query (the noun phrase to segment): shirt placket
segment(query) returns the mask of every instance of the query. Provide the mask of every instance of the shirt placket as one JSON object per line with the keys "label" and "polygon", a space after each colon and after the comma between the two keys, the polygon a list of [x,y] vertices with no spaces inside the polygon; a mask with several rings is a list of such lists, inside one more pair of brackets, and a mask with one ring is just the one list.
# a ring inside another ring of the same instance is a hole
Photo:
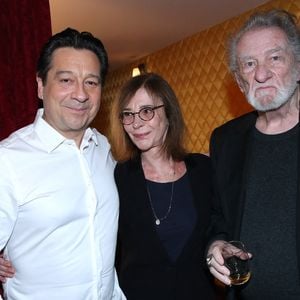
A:
{"label": "shirt placket", "polygon": [[98,299],[98,295],[99,293],[98,289],[99,285],[99,274],[100,262],[101,258],[100,256],[99,249],[95,234],[95,223],[94,219],[96,215],[97,203],[97,195],[94,186],[93,180],[88,161],[85,157],[88,153],[88,148],[86,147],[82,149],[77,149],[79,162],[80,162],[80,167],[82,172],[82,176],[85,182],[86,186],[86,192],[85,199],[86,203],[89,213],[89,236],[91,247],[91,252],[93,263],[92,263],[94,278],[95,276],[95,284],[93,288],[93,299]]}

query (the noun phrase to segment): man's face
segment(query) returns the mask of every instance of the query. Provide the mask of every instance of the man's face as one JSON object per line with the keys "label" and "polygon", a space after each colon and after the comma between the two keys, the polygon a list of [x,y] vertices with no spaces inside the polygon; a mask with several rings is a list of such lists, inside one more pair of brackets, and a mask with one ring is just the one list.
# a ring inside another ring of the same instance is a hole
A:
{"label": "man's face", "polygon": [[54,128],[60,133],[67,138],[75,140],[79,146],[84,132],[96,115],[100,106],[101,91],[100,76],[100,63],[96,55],[92,52],[88,50],[76,49],[67,47],[55,50],[52,56],[52,61],[45,85],[43,85],[41,78],[37,78],[38,86],[38,96],[43,100],[44,108],[44,114],[43,118]]}
{"label": "man's face", "polygon": [[239,66],[239,70],[236,74],[237,81],[241,89],[246,96],[250,104],[256,109],[260,111],[267,111],[279,108],[284,104],[291,99],[296,89],[299,78],[299,66],[296,62],[291,48],[288,44],[287,38],[284,32],[280,29],[276,27],[262,28],[249,31],[243,35],[237,46],[237,54]]}

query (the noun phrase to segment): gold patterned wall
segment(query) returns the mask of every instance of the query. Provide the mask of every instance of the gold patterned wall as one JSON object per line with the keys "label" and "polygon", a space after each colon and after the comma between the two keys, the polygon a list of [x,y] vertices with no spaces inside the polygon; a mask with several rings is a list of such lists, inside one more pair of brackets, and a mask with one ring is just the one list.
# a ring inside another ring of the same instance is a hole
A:
{"label": "gold patterned wall", "polygon": [[226,53],[225,49],[229,34],[240,26],[248,16],[256,10],[263,10],[271,8],[278,8],[285,9],[300,17],[300,0],[273,0],[255,9],[210,28],[143,58],[135,63],[122,68],[109,74],[103,92],[101,109],[93,125],[106,135],[109,124],[108,117],[110,105],[124,82],[130,78],[132,67],[145,62],[148,71],[156,72],[161,75],[171,84],[179,99],[184,116],[188,131],[186,142],[188,150],[192,152],[208,152],[210,134],[214,128],[235,117],[251,110],[246,101],[228,72],[226,62]]}

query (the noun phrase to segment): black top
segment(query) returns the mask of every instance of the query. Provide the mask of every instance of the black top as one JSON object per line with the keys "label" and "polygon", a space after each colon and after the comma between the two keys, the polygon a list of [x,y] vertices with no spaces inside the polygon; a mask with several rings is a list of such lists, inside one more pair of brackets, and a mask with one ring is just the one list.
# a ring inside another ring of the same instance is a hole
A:
{"label": "black top", "polygon": [[143,172],[140,159],[128,161],[117,165],[115,171],[115,176],[120,198],[119,236],[118,247],[118,272],[120,285],[128,300],[160,300],[215,299],[211,283],[211,278],[205,266],[204,251],[206,244],[206,232],[210,216],[212,190],[210,160],[205,155],[191,154],[185,160],[187,171],[186,177],[189,183],[186,187],[191,189],[176,200],[183,202],[191,196],[195,214],[196,214],[195,223],[176,260],[172,260],[159,235],[147,193],[146,182]]}
{"label": "black top", "polygon": [[[249,152],[250,158],[244,212],[241,229],[241,239],[253,255],[251,265],[252,277],[248,284],[242,290],[243,300],[255,299],[259,296],[276,300],[295,299],[300,299],[300,289],[297,265],[296,248],[296,210],[297,184],[297,158],[298,126],[285,133],[273,135],[262,134],[254,128]],[[277,275],[280,269],[280,276]]]}
{"label": "black top", "polygon": [[193,231],[196,221],[196,213],[193,201],[193,197],[187,174],[186,174],[175,182],[164,183],[160,183],[147,180],[147,184],[151,199],[152,205],[156,215],[159,219],[166,217],[156,227],[159,237],[171,260],[175,262],[179,256],[182,250]]}

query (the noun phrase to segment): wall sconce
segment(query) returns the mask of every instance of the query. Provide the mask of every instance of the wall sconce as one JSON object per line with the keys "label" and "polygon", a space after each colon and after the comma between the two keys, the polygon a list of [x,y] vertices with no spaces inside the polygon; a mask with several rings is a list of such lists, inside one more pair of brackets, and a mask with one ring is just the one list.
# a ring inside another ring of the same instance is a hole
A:
{"label": "wall sconce", "polygon": [[144,64],[139,64],[138,66],[133,68],[132,71],[132,77],[138,76],[138,75],[146,73],[146,65]]}

